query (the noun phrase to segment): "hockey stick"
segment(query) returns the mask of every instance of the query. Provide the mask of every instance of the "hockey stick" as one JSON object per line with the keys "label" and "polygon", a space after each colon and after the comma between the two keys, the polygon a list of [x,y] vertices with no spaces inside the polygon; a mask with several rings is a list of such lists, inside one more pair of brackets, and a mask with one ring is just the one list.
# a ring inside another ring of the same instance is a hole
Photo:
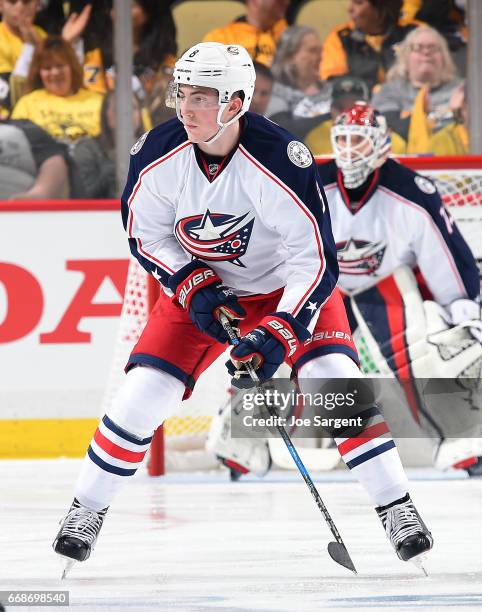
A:
{"label": "hockey stick", "polygon": [[[329,542],[328,547],[328,552],[331,558],[337,563],[352,571],[356,574],[356,569],[345,546],[336,526],[333,521],[330,515],[297,451],[289,435],[283,426],[279,421],[275,407],[267,403],[266,408],[270,415],[275,417],[276,427],[300,473],[309,489],[331,532],[336,541]],[[231,325],[229,320],[223,312],[219,310],[219,319],[223,327],[226,331],[233,346],[239,345],[239,337]],[[260,386],[260,381],[253,366],[250,362],[246,362],[244,365],[252,380],[257,386],[257,391],[263,394],[263,390]]]}

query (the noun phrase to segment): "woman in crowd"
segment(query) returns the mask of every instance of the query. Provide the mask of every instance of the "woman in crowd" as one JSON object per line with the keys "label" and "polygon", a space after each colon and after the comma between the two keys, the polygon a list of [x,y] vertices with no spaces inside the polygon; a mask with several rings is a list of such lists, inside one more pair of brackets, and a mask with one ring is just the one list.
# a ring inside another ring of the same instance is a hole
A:
{"label": "woman in crowd", "polygon": [[445,39],[434,29],[427,26],[421,26],[409,34],[400,46],[397,61],[387,75],[387,81],[373,97],[371,104],[386,116],[389,126],[407,141],[407,153],[421,153],[428,152],[428,141],[432,133],[436,132],[453,119],[450,104],[451,97],[461,83],[459,79]]}
{"label": "woman in crowd", "polygon": [[27,81],[27,94],[21,97],[13,111],[12,119],[29,119],[44,129],[60,142],[71,143],[83,136],[97,136],[100,132],[100,113],[102,102],[102,95],[82,88],[83,76],[82,69],[70,44],[59,36],[49,36],[39,45],[34,54]]}
{"label": "woman in crowd", "polygon": [[348,7],[350,21],[335,28],[328,36],[324,42],[320,73],[322,80],[347,74],[363,79],[370,89],[384,81],[386,73],[395,61],[395,46],[403,40],[410,31],[420,24],[415,21],[400,18],[403,0],[350,0]]}
{"label": "woman in crowd", "polygon": [[410,16],[433,27],[443,35],[447,42],[453,59],[460,74],[465,76],[467,61],[467,50],[468,30],[466,26],[465,0],[405,0],[403,10],[405,16]]}
{"label": "woman in crowd", "polygon": [[320,81],[319,74],[319,67],[321,56],[321,43],[318,33],[314,29],[304,26],[292,26],[284,31],[280,38],[271,70],[274,78],[274,83],[270,102],[265,115],[301,138],[320,121],[320,117],[329,114],[331,101],[331,85]]}

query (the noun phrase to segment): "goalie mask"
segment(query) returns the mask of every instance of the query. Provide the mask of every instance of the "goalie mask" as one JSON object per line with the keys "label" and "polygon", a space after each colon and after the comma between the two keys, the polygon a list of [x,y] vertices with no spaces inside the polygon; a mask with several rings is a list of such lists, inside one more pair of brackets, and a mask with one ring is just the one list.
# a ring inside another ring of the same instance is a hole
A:
{"label": "goalie mask", "polygon": [[[173,74],[173,80],[170,86],[166,102],[168,106],[176,108],[177,116],[181,121],[181,116],[179,100],[179,85],[185,85],[209,88],[217,90],[217,99],[209,107],[204,103],[203,109],[214,108],[218,109],[217,117],[218,131],[205,142],[212,143],[224,132],[225,128],[239,119],[249,108],[253,96],[255,80],[255,72],[251,58],[244,47],[237,45],[226,45],[219,43],[207,42],[198,44],[186,51],[176,63]],[[243,104],[238,114],[227,122],[223,123],[221,118],[225,109],[237,91],[241,94]]]}
{"label": "goalie mask", "polygon": [[379,167],[386,161],[391,149],[391,139],[387,127],[385,118],[364,102],[357,102],[348,110],[338,116],[331,130],[331,140],[336,163],[342,172],[344,185],[349,189],[353,189],[361,185],[375,169]]}

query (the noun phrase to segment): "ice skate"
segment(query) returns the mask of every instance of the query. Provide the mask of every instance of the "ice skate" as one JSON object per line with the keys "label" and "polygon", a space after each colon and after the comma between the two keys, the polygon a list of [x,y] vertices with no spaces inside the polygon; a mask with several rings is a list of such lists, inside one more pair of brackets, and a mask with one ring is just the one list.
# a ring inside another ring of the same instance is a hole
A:
{"label": "ice skate", "polygon": [[411,561],[427,575],[427,573],[423,565],[424,555],[433,547],[433,538],[417,511],[408,493],[404,497],[386,506],[375,508],[378,514],[386,531],[387,536],[391,542],[399,558],[404,561]]}
{"label": "ice skate", "polygon": [[61,527],[54,541],[53,546],[54,551],[65,558],[66,562],[61,579],[64,579],[69,571],[77,561],[84,561],[88,559],[95,544],[102,525],[107,508],[99,512],[91,510],[80,504],[75,498],[67,515],[61,524]]}

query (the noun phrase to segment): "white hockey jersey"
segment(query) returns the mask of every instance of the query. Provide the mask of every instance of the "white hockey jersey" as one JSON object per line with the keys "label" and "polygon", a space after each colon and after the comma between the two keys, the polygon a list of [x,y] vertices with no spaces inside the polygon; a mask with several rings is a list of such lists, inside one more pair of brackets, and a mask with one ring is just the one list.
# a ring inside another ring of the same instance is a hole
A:
{"label": "white hockey jersey", "polygon": [[166,286],[170,276],[193,259],[199,259],[211,266],[226,284],[239,295],[266,294],[285,287],[277,310],[288,312],[306,327],[312,328],[319,308],[329,297],[337,281],[337,262],[328,209],[317,167],[308,149],[280,127],[258,115],[248,113],[244,116],[240,140],[237,147],[224,162],[222,168],[211,176],[205,160],[197,147],[188,141],[182,124],[175,118],[153,129],[133,146],[128,180],[122,198],[123,223],[128,233],[131,250],[143,266]]}
{"label": "white hockey jersey", "polygon": [[444,306],[459,298],[477,298],[480,284],[477,265],[471,252],[431,181],[394,161],[389,159],[376,173],[364,197],[353,210],[334,161],[321,165],[320,170],[330,210],[339,266],[339,284],[346,292],[372,286],[403,264],[419,268],[435,300]]}

